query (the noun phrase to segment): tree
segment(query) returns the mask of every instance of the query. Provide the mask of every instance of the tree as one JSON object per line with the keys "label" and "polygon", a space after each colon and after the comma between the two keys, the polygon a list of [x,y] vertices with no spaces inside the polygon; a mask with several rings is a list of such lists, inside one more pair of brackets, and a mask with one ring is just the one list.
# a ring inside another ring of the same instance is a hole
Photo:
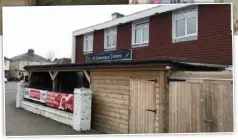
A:
{"label": "tree", "polygon": [[51,60],[49,61],[53,61],[54,60],[55,52],[52,51],[48,51],[46,55],[46,59]]}

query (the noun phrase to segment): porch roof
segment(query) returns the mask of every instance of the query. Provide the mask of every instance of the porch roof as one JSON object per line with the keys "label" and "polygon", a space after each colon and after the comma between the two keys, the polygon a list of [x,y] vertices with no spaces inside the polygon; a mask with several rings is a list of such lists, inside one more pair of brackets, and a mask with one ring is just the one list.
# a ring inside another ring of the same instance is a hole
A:
{"label": "porch roof", "polygon": [[162,67],[165,69],[167,68],[164,66],[169,66],[173,69],[177,69],[196,70],[212,70],[216,71],[219,70],[223,70],[231,65],[225,64],[216,64],[209,62],[200,62],[196,61],[196,62],[191,61],[187,61],[186,59],[166,58],[162,58],[160,59],[156,59],[138,60],[134,60],[106,61],[94,62],[90,62],[79,64],[73,64],[75,63],[67,64],[61,64],[41,65],[37,65],[25,66],[24,69],[28,71],[33,71],[37,72],[44,71],[76,71],[93,69],[98,68],[118,68],[139,67],[146,67],[150,66],[153,67],[158,66]]}

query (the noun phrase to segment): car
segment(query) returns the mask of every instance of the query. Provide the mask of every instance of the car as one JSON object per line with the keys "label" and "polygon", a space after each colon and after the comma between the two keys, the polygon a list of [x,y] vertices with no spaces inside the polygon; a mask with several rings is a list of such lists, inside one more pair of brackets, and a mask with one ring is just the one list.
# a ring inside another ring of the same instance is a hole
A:
{"label": "car", "polygon": [[8,81],[6,77],[4,77],[4,82],[7,83]]}

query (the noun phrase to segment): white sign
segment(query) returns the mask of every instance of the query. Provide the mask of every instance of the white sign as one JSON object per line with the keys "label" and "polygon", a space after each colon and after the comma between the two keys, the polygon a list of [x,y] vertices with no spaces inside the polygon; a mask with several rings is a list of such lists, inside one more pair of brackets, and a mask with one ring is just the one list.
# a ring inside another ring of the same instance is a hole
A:
{"label": "white sign", "polygon": [[25,88],[24,93],[24,98],[29,99],[40,102],[45,103],[46,103],[46,101],[47,91],[34,89],[30,88]]}

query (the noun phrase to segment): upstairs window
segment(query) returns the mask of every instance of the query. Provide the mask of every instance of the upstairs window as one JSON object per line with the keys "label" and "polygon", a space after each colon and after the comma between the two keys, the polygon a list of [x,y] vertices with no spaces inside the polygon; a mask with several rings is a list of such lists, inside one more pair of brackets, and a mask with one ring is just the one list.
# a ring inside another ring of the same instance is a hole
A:
{"label": "upstairs window", "polygon": [[117,29],[115,28],[109,28],[111,29],[106,29],[104,35],[104,49],[114,49],[116,48],[117,40]]}
{"label": "upstairs window", "polygon": [[132,28],[132,45],[145,44],[147,44],[149,41],[149,22],[148,20],[144,20],[146,21],[138,22],[133,23]]}
{"label": "upstairs window", "polygon": [[89,34],[84,35],[84,52],[87,53],[94,51],[93,50],[93,33]]}
{"label": "upstairs window", "polygon": [[191,9],[183,11],[173,13],[173,41],[176,42],[184,41],[193,40],[197,39],[197,35],[198,19],[197,8],[192,8],[194,9]]}

